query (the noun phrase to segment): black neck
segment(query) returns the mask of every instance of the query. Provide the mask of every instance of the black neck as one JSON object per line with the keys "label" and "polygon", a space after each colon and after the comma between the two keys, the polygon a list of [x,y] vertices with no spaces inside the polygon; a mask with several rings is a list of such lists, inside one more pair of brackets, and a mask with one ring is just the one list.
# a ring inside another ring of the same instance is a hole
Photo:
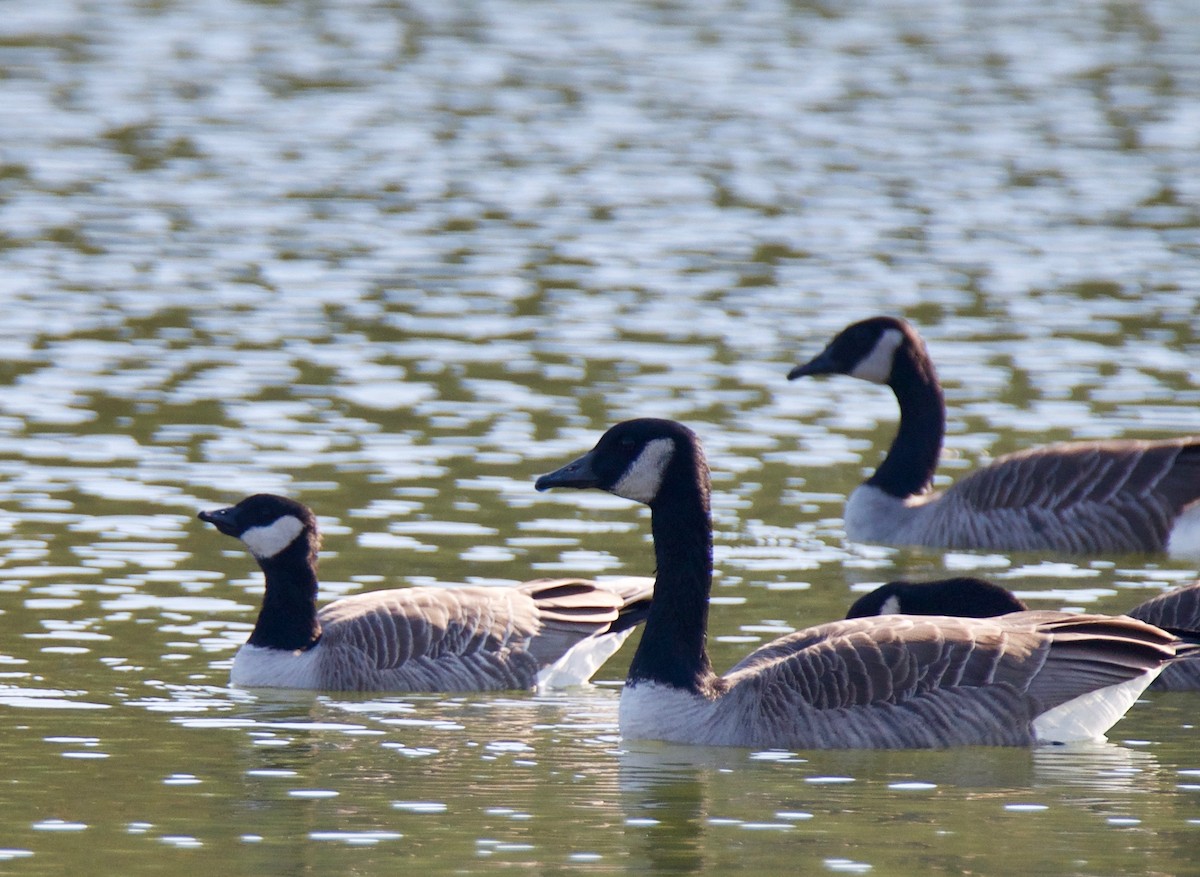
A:
{"label": "black neck", "polygon": [[258,560],[266,579],[263,603],[253,631],[248,641],[251,645],[292,651],[310,648],[319,640],[321,632],[316,603],[318,584],[315,559],[307,538],[299,538],[273,558]]}
{"label": "black neck", "polygon": [[702,458],[692,461],[681,458],[673,462],[656,499],[651,505],[653,535],[657,566],[654,595],[644,631],[629,669],[627,684],[632,685],[642,681],[661,683],[689,691],[704,692],[710,689],[715,678],[706,649],[708,605],[712,579],[712,534],[709,507],[708,472]]}
{"label": "black neck", "polygon": [[925,493],[932,489],[933,477],[941,451],[945,428],[945,405],[942,391],[932,363],[919,340],[910,340],[898,348],[888,384],[893,390],[900,408],[899,428],[887,455],[874,474],[865,482],[901,499]]}

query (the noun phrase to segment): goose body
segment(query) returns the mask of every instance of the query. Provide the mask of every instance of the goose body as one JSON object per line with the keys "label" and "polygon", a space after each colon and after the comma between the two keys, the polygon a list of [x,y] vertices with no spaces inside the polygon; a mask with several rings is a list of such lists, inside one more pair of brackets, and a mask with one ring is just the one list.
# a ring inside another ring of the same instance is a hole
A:
{"label": "goose body", "polygon": [[585,456],[538,480],[537,488],[596,488],[649,504],[657,565],[655,596],[621,696],[619,716],[621,734],[628,739],[653,739],[692,744],[800,748],[927,748],[960,745],[1014,745],[1095,738],[1103,734],[1167,665],[1191,648],[1167,632],[1134,619],[1035,611],[984,619],[890,615],[833,622],[799,631],[758,648],[723,676],[713,672],[705,644],[712,571],[712,542],[707,464],[695,434],[674,421],[645,419],[617,423]]}
{"label": "goose body", "polygon": [[200,513],[200,518],[244,542],[266,575],[263,604],[251,636],[235,655],[230,679],[233,686],[418,692],[523,689],[584,683],[611,656],[648,612],[653,579],[633,577],[602,583],[581,579],[545,579],[510,587],[422,587],[377,591],[345,597],[317,609],[317,554],[320,540],[315,515],[301,503],[279,496],[258,493],[229,508]]}
{"label": "goose body", "polygon": [[[894,614],[987,617],[1026,611],[1028,607],[1011,592],[991,582],[972,576],[919,583],[897,581],[887,583],[860,597],[850,608],[846,618],[855,618]],[[1200,637],[1200,581],[1159,594],[1137,605],[1126,613],[1130,617],[1176,633],[1185,633],[1194,639]],[[1190,659],[1169,664],[1151,685],[1154,690],[1200,691],[1200,659]]]}
{"label": "goose body", "polygon": [[847,326],[817,357],[792,369],[788,380],[811,375],[844,374],[891,387],[901,408],[900,427],[888,453],[874,474],[850,494],[844,512],[846,535],[854,541],[967,549],[1056,551],[1069,553],[1168,552],[1177,556],[1200,556],[1200,438],[1192,437],[1152,441],[1122,440],[1059,443],[1003,456],[940,493],[931,489],[945,431],[945,404],[934,366],[919,335],[909,323],[892,317],[876,317]]}

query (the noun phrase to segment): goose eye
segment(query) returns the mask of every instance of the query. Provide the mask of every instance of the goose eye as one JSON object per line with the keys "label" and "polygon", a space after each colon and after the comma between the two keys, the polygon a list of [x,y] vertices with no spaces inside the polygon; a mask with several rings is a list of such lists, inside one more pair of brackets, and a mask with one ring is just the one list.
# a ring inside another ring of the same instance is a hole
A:
{"label": "goose eye", "polygon": [[636,450],[637,443],[634,438],[628,436],[620,438],[619,447],[622,452],[629,454]]}

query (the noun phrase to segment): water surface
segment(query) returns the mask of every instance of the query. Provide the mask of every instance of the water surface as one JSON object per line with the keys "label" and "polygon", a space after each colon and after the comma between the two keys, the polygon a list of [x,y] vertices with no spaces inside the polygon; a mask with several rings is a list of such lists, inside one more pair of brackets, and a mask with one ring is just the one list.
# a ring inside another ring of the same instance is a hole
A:
{"label": "water surface", "polygon": [[616,697],[631,649],[616,656],[592,690],[549,695],[367,697],[247,692],[227,688],[228,662],[251,625],[262,582],[246,554],[193,516],[256,491],[288,492],[321,515],[325,596],[387,586],[650,572],[647,511],[605,495],[533,492],[532,479],[579,454],[615,419],[645,415],[681,418],[702,434],[713,469],[718,572],[709,645],[721,669],[772,636],[842,614],[857,592],[894,578],[973,573],[999,579],[1037,606],[1119,611],[1196,572],[1160,557],[1075,558],[887,549],[844,542],[840,503],[890,443],[897,412],[887,391],[842,378],[787,384],[783,375],[849,321],[880,312],[905,314],[922,328],[945,382],[950,413],[945,482],[998,454],[1055,439],[1200,433],[1195,359],[1200,252],[1200,19],[1186,0],[1133,3],[615,3],[86,2],[5,3],[0,30],[0,600],[7,632],[0,654],[4,776],[0,871],[23,875],[203,868],[216,873],[579,871],[689,873],[1187,873],[1200,832],[1200,773],[1192,696],[1150,695],[1099,745],[1034,750],[927,753],[768,753],[625,745],[616,734]]}

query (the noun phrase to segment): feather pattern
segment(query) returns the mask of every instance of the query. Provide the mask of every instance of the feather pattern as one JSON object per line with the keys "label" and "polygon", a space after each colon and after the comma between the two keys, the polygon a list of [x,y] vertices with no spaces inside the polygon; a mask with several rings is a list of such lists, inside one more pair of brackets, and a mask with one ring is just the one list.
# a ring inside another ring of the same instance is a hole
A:
{"label": "feather pattern", "polygon": [[704,644],[712,571],[708,471],[695,434],[673,421],[647,419],[622,422],[608,431],[588,455],[538,480],[537,487],[595,487],[621,494],[622,472],[648,443],[670,437],[677,446],[649,503],[657,564],[656,594],[620,700],[620,728],[623,736],[712,745],[824,748],[945,747],[955,745],[1022,745],[1049,740],[1089,739],[1102,735],[1167,665],[1196,649],[1170,633],[1132,618],[1026,611],[990,619],[889,615],[832,622],[802,630],[759,648],[721,677],[712,671]]}
{"label": "feather pattern", "polygon": [[[1133,617],[1162,628],[1178,632],[1187,632],[1193,637],[1200,637],[1200,581],[1161,594],[1134,607],[1128,614]],[[1167,667],[1152,686],[1157,690],[1182,691],[1200,691],[1200,659],[1173,663]]]}
{"label": "feather pattern", "polygon": [[249,642],[236,653],[230,679],[237,686],[386,691],[464,691],[526,689],[551,680],[556,684],[583,684],[647,614],[654,580],[634,577],[601,583],[574,578],[536,580],[514,587],[424,587],[378,591],[346,597],[316,609],[316,547],[319,538],[314,515],[300,503],[269,495],[255,495],[233,507],[200,515],[230,536],[276,528],[273,521],[289,516],[302,523],[293,542],[269,556],[256,555],[266,577],[264,604]]}
{"label": "feather pattern", "polygon": [[[963,577],[919,583],[899,581],[890,582],[859,598],[847,613],[847,619],[880,615],[922,616],[1013,617],[1010,613],[1027,613],[1025,604],[1010,592],[996,584],[978,578]],[[1158,595],[1136,606],[1127,613],[1129,617],[1193,640],[1200,639],[1200,581]],[[1157,690],[1200,690],[1200,657],[1170,662],[1150,686]],[[1076,635],[1063,643],[1063,655],[1071,649],[1078,653],[1082,650]],[[1096,646],[1095,637],[1090,635],[1084,641],[1089,649]],[[1123,628],[1122,633],[1109,643],[1116,643],[1127,631]],[[1086,616],[1067,616],[1080,619]]]}
{"label": "feather pattern", "polygon": [[[788,378],[833,373],[849,374],[885,383],[893,389],[901,410],[900,428],[888,454],[874,475],[850,495],[845,516],[847,536],[856,541],[969,549],[1057,551],[1079,553],[1168,551],[1179,556],[1200,555],[1200,439],[1193,437],[1153,441],[1125,440],[1060,443],[1003,456],[940,493],[931,490],[945,428],[945,404],[933,364],[920,337],[906,321],[880,316],[847,327],[814,359],[793,369]],[[890,369],[879,366],[879,350],[890,353]],[[864,360],[874,363],[869,370],[858,367]]]}

